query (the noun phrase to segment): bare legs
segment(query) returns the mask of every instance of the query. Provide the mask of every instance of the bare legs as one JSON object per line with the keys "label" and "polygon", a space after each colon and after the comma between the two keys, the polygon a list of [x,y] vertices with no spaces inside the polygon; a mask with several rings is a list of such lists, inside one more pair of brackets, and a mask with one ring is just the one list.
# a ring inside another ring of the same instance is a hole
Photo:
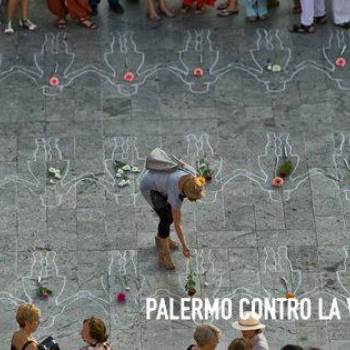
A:
{"label": "bare legs", "polygon": [[5,29],[5,33],[10,33],[8,34],[14,33],[13,25],[13,21],[16,13],[17,7],[20,7],[20,20],[19,22],[21,26],[29,30],[34,30],[38,27],[28,19],[29,9],[29,1],[27,0],[9,0],[8,3],[8,9],[7,13],[8,17],[8,21],[6,26]]}
{"label": "bare legs", "polygon": [[[160,17],[157,12],[156,7],[155,0],[147,0],[148,2],[148,15],[151,20],[156,21],[160,20]],[[166,0],[159,0],[159,5],[161,13],[162,13],[168,17],[174,17],[174,13],[170,10],[166,2]]]}

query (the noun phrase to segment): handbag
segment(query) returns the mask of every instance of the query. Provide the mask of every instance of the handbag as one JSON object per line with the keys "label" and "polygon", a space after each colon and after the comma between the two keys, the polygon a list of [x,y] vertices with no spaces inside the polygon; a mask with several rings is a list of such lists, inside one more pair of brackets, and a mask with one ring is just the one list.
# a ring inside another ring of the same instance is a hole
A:
{"label": "handbag", "polygon": [[172,171],[178,169],[181,165],[182,162],[173,155],[168,153],[161,149],[162,148],[157,147],[146,157],[145,168],[149,170],[168,171]]}

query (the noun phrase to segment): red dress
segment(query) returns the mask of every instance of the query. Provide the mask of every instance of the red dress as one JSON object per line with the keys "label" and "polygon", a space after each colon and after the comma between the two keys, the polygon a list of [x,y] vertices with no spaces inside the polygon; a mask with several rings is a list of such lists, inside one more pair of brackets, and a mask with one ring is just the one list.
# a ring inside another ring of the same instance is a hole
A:
{"label": "red dress", "polygon": [[199,9],[206,5],[209,6],[214,6],[215,2],[215,0],[183,0],[182,5],[184,7],[192,7],[196,2],[196,7]]}

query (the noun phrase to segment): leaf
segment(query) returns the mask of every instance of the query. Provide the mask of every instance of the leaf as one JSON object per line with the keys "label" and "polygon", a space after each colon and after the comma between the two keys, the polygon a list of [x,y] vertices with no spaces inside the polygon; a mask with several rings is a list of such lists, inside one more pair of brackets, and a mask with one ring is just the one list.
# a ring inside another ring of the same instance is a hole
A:
{"label": "leaf", "polygon": [[277,172],[278,176],[282,177],[286,177],[291,175],[294,169],[293,162],[292,164],[291,160],[286,160],[280,165]]}

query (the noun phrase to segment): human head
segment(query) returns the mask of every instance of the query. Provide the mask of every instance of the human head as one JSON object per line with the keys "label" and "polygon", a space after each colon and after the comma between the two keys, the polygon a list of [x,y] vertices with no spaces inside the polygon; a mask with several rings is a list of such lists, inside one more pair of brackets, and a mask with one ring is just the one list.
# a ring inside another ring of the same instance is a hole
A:
{"label": "human head", "polygon": [[257,334],[261,333],[265,326],[264,324],[260,323],[260,318],[258,314],[254,312],[245,312],[242,319],[233,323],[233,328],[234,328],[241,331],[243,337],[249,339],[253,337]]}
{"label": "human head", "polygon": [[20,327],[21,328],[25,329],[31,333],[35,332],[36,331],[38,327],[40,322],[41,312],[39,308],[36,305],[32,304],[20,304],[17,310],[16,316],[16,320]]}
{"label": "human head", "polygon": [[190,200],[191,201],[195,201],[205,197],[205,178],[203,177],[197,177],[191,176],[187,178],[184,184],[183,191],[186,196],[186,198]]}
{"label": "human head", "polygon": [[200,349],[206,349],[208,350],[215,349],[219,342],[219,341],[221,334],[221,330],[216,327],[210,324],[205,324],[197,326],[197,327],[194,334],[194,340],[196,341],[197,345]]}
{"label": "human head", "polygon": [[81,333],[82,339],[89,344],[94,345],[92,344],[104,343],[108,338],[107,330],[103,320],[100,319],[96,317],[93,316],[83,321],[83,327]]}
{"label": "human head", "polygon": [[231,343],[228,348],[228,350],[252,350],[252,346],[250,342],[247,339],[243,338],[235,338]]}
{"label": "human head", "polygon": [[283,350],[303,350],[303,348],[297,345],[288,344],[284,346],[280,349]]}

